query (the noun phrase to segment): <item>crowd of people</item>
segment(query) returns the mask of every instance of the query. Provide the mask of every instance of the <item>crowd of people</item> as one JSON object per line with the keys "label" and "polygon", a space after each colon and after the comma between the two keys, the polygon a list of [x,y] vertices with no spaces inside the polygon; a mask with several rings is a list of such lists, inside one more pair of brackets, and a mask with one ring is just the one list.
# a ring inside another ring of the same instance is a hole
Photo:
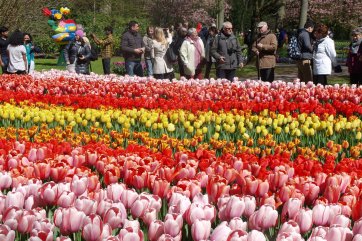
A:
{"label": "crowd of people", "polygon": [[[147,75],[159,79],[174,79],[174,68],[177,67],[181,77],[200,79],[209,78],[212,67],[214,66],[217,78],[223,78],[233,81],[236,76],[236,70],[243,67],[246,59],[242,54],[242,48],[237,36],[233,32],[233,26],[231,22],[224,22],[220,30],[214,24],[208,27],[199,25],[195,28],[189,26],[188,23],[180,24],[176,29],[148,26],[146,34],[142,36],[139,31],[141,26],[135,21],[130,21],[126,31],[122,34],[120,47],[125,61],[126,73],[131,76],[144,76],[142,60],[146,62]],[[304,82],[312,81],[316,84],[327,84],[327,76],[331,75],[332,71],[340,72],[342,68],[337,64],[334,40],[330,36],[330,29],[324,24],[315,24],[311,21],[307,21],[303,29],[299,30],[296,37],[297,58],[295,58],[298,70],[298,78]],[[2,67],[3,73],[25,74],[34,71],[34,54],[38,49],[33,45],[31,34],[16,31],[8,38],[9,32],[6,27],[0,27],[0,63]],[[288,36],[283,28],[277,35],[269,29],[267,22],[262,21],[257,24],[257,35],[255,41],[252,40],[250,31],[246,32],[244,39],[256,57],[256,64],[259,80],[271,82],[275,79],[276,54],[278,49],[288,42]],[[68,71],[83,74],[89,74],[90,62],[94,56],[90,42],[82,28],[75,31],[75,39],[67,44],[64,49],[64,55]],[[362,27],[353,29],[346,63],[350,76],[351,84],[362,85]],[[90,36],[100,48],[104,74],[111,74],[111,60],[114,50],[113,28],[109,26],[104,29],[105,37],[101,39],[91,32]]]}

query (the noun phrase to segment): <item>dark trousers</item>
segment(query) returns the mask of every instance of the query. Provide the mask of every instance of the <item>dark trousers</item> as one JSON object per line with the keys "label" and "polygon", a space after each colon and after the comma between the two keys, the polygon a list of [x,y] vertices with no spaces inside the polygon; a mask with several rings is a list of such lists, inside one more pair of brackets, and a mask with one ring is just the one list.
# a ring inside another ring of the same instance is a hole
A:
{"label": "dark trousers", "polygon": [[184,69],[184,65],[179,55],[178,58],[178,65],[179,69],[180,77],[185,76]]}
{"label": "dark trousers", "polygon": [[103,70],[105,75],[109,75],[111,72],[110,66],[111,60],[110,58],[103,58],[102,61]]}
{"label": "dark trousers", "polygon": [[142,61],[127,61],[126,59],[125,65],[127,74],[130,76],[134,76],[134,75],[142,77],[144,76],[143,69],[141,62]]}
{"label": "dark trousers", "polygon": [[219,69],[216,71],[218,71],[217,73],[217,77],[221,79],[228,79],[229,81],[233,81],[235,76],[236,70],[234,69]]}
{"label": "dark trousers", "polygon": [[262,81],[273,82],[274,80],[274,68],[267,68],[265,69],[260,69],[260,76]]}
{"label": "dark trousers", "polygon": [[362,85],[362,73],[357,74],[353,73],[351,73],[350,76],[350,83],[353,84]]}
{"label": "dark trousers", "polygon": [[160,74],[153,74],[154,78],[157,79],[167,79],[171,80],[175,78],[174,72],[168,72],[170,73]]}
{"label": "dark trousers", "polygon": [[313,81],[316,86],[318,84],[327,85],[327,75],[313,75]]}
{"label": "dark trousers", "polygon": [[1,59],[2,57],[2,61],[4,65],[5,66],[1,66],[2,70],[2,73],[5,74],[7,73],[7,68],[9,63],[9,59],[6,57],[2,56]]}
{"label": "dark trousers", "polygon": [[216,75],[218,76],[217,72],[218,70],[216,65],[217,64],[210,61],[206,63],[205,77],[207,80],[210,76],[211,69],[213,64],[214,64],[216,71]]}

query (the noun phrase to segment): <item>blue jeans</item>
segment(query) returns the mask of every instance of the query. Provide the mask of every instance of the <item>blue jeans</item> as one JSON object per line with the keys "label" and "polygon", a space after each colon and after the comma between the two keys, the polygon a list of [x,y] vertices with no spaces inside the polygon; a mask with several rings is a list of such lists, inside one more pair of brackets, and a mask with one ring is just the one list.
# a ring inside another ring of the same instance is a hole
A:
{"label": "blue jeans", "polygon": [[125,63],[126,71],[129,76],[134,76],[134,75],[138,76],[143,77],[143,68],[140,61],[126,61]]}
{"label": "blue jeans", "polygon": [[2,74],[7,73],[7,68],[9,64],[9,58],[6,56],[1,56],[3,64],[5,65],[0,67],[2,67],[2,73],[4,73]]}
{"label": "blue jeans", "polygon": [[149,76],[153,76],[153,66],[152,61],[151,59],[147,59],[145,60],[147,71],[147,75]]}

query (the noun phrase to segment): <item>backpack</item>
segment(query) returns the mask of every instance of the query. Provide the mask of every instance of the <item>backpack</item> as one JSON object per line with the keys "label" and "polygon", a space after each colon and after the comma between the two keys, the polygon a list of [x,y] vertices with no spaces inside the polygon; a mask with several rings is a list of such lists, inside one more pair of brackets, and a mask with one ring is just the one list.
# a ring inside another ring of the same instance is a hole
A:
{"label": "backpack", "polygon": [[301,58],[301,51],[298,42],[298,38],[295,34],[294,36],[292,36],[288,45],[287,52],[288,50],[288,56],[292,59],[297,60]]}
{"label": "backpack", "polygon": [[177,56],[175,49],[176,51],[176,48],[174,42],[172,42],[169,46],[165,54],[165,56],[168,62],[171,63],[176,63],[178,60],[178,54]]}
{"label": "backpack", "polygon": [[98,60],[98,47],[95,45],[91,45],[91,56],[89,58],[90,61],[94,61]]}

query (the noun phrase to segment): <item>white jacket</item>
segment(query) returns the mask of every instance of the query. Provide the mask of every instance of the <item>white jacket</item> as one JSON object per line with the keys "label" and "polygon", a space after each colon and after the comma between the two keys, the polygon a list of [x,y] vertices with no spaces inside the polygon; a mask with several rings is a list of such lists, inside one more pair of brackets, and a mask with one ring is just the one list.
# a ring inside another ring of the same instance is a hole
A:
{"label": "white jacket", "polygon": [[169,46],[169,44],[166,45],[168,46],[163,45],[159,42],[155,40],[153,40],[153,47],[151,51],[151,57],[153,60],[153,73],[156,74],[164,74],[169,73],[173,71],[173,67],[171,63],[168,62],[165,56],[167,50]]}
{"label": "white jacket", "polygon": [[[191,75],[191,76],[195,75],[195,57],[194,59],[196,49],[193,41],[189,39],[186,39],[181,46],[180,51],[180,57],[184,65],[184,70],[186,75]],[[201,46],[201,55],[200,60],[201,60],[206,57],[205,56],[205,52],[204,45],[200,37],[198,40]]]}
{"label": "white jacket", "polygon": [[313,74],[316,75],[330,75],[332,72],[332,66],[336,66],[337,65],[336,60],[336,56],[335,45],[333,40],[327,36],[327,37],[323,38],[316,42],[317,45],[315,46],[313,54]]}

